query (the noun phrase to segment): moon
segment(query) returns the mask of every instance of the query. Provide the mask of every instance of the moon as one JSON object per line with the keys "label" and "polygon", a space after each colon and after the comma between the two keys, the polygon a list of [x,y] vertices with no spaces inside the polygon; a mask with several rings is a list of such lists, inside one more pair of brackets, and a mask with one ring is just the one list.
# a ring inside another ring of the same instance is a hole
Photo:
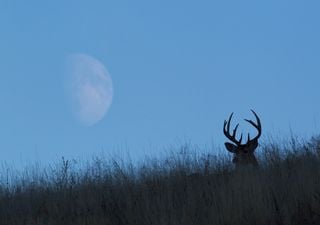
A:
{"label": "moon", "polygon": [[113,86],[111,76],[105,67],[101,62],[94,58],[85,54],[70,54],[66,59],[66,90],[72,113],[81,124],[88,126],[92,126],[102,120],[110,108],[113,97]]}

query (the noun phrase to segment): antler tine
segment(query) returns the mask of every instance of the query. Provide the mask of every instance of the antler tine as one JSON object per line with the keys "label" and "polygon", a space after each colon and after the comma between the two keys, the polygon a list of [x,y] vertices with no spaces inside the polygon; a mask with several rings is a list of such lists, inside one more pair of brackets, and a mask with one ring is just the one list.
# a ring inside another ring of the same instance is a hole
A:
{"label": "antler tine", "polygon": [[257,122],[258,127],[261,132],[261,123],[260,119],[254,110],[251,109],[252,113],[255,115]]}
{"label": "antler tine", "polygon": [[227,122],[225,119],[224,124],[224,133],[227,138],[238,145],[240,145],[242,140],[242,133],[241,136],[240,141],[237,141],[236,138],[236,134],[239,124],[237,124],[233,131],[233,133],[231,136],[230,132],[230,128],[231,120],[233,116],[233,114],[232,112]]}
{"label": "antler tine", "polygon": [[239,140],[238,143],[241,144],[243,136],[242,132]]}
{"label": "antler tine", "polygon": [[234,113],[232,112],[228,120],[227,124],[227,128],[228,134],[230,130],[230,126],[232,118]]}
{"label": "antler tine", "polygon": [[[252,112],[256,118],[257,124],[255,123],[251,120],[245,119],[245,121],[246,121],[256,128],[258,131],[258,135],[253,139],[258,139],[261,135],[262,131],[260,118],[258,116],[255,112],[255,111],[251,109]],[[250,141],[250,137],[248,134],[248,142]]]}
{"label": "antler tine", "polygon": [[229,135],[230,128],[230,124],[233,114],[232,112],[229,118],[227,122],[227,120],[224,120],[224,133],[226,136]]}
{"label": "antler tine", "polygon": [[232,136],[235,138],[236,137],[236,133],[239,126],[239,124],[237,124],[234,129],[233,132]]}

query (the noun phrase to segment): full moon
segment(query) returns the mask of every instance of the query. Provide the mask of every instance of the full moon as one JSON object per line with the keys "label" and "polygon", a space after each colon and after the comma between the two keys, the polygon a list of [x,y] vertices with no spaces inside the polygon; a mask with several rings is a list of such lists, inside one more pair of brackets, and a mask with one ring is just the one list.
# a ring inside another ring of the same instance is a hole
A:
{"label": "full moon", "polygon": [[83,54],[72,54],[67,57],[66,62],[66,90],[71,107],[72,113],[80,123],[87,126],[91,126],[99,122],[107,113],[111,105],[113,97],[113,87],[110,75],[102,63],[93,57]]}

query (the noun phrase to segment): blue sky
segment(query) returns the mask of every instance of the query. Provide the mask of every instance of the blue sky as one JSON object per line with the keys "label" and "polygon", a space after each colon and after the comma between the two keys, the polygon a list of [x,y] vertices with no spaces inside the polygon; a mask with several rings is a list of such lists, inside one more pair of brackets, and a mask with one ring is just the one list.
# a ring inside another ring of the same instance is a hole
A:
{"label": "blue sky", "polygon": [[[93,154],[126,151],[135,158],[161,153],[167,146],[188,140],[197,145],[215,144],[221,147],[225,139],[222,133],[223,120],[234,110],[236,120],[251,117],[250,108],[255,109],[262,119],[264,141],[268,135],[287,137],[290,130],[303,138],[318,133],[320,124],[320,56],[319,1],[272,0],[266,1],[174,1],[170,0],[154,1],[141,0],[97,1],[62,0],[48,1],[33,0],[28,2],[15,0],[0,0],[0,137],[1,160],[18,163],[28,160],[38,160],[46,162],[62,157],[88,157]],[[70,110],[64,88],[66,57],[80,52],[98,60],[109,70],[113,83],[114,95],[112,104],[106,116],[94,126],[84,126],[76,121]],[[255,132],[243,124],[243,131]]]}

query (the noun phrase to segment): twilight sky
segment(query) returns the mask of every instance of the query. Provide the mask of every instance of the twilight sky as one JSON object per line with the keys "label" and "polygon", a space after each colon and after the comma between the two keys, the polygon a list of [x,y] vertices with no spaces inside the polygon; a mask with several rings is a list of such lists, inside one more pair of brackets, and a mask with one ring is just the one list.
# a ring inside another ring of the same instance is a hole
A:
{"label": "twilight sky", "polygon": [[[262,118],[263,132],[262,139],[267,140],[268,135],[287,137],[290,132],[306,138],[318,132],[320,124],[320,56],[319,1],[276,0],[262,1],[221,1],[127,0],[107,1],[57,0],[53,1],[33,0],[0,0],[0,142],[1,160],[17,163],[38,160],[45,162],[58,159],[62,156],[69,158],[86,157],[103,152],[114,153],[128,152],[134,159],[160,153],[170,145],[176,145],[187,140],[198,145],[214,144],[222,147],[225,140],[222,133],[223,120],[234,110],[236,121],[241,119],[242,131],[255,132],[244,124],[242,118],[254,118],[249,109],[254,109]],[[76,55],[90,58],[86,63],[97,66],[88,69],[81,60],[76,61],[77,69],[86,68],[89,74],[94,73],[106,77],[94,81],[98,86],[80,86],[90,94],[82,101],[90,115],[90,124],[81,123],[75,114],[79,113],[68,100],[73,93],[66,91],[66,85],[70,72],[66,72],[69,57]],[[103,83],[111,76],[114,91],[102,89],[111,83]],[[112,104],[104,103],[108,93],[113,93]],[[95,111],[102,108],[108,113],[100,119],[104,111]],[[98,89],[104,91],[100,96]]]}

